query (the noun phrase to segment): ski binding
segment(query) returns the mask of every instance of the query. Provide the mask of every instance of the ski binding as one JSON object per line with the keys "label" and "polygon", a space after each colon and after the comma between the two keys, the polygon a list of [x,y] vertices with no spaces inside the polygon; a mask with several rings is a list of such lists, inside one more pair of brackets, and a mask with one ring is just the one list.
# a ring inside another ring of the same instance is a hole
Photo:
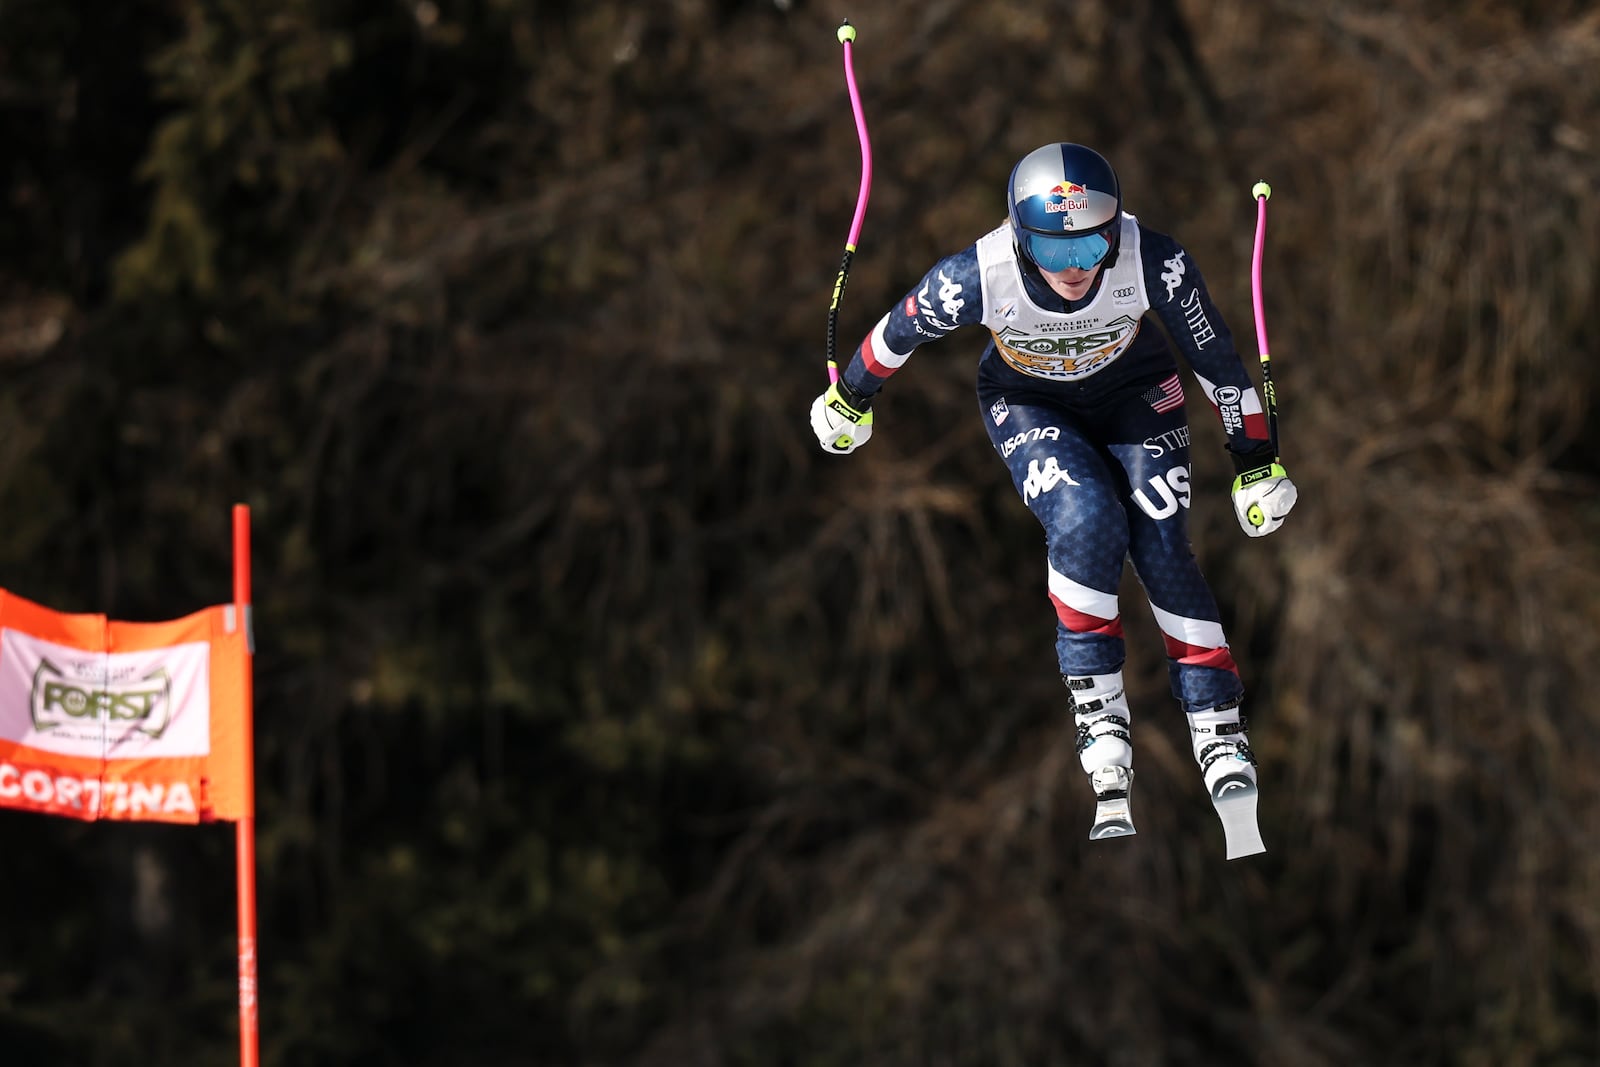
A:
{"label": "ski binding", "polygon": [[1112,766],[1101,768],[1090,777],[1097,797],[1094,823],[1089,834],[1090,841],[1134,835],[1136,831],[1131,816],[1131,781],[1134,773],[1130,769]]}

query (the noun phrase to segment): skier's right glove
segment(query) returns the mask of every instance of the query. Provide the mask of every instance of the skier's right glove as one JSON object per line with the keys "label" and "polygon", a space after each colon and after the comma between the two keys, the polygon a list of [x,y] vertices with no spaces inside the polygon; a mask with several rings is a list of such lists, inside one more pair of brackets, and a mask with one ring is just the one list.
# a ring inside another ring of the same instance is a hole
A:
{"label": "skier's right glove", "polygon": [[1297,501],[1297,489],[1280,463],[1272,461],[1259,467],[1241,472],[1233,482],[1232,497],[1238,520],[1243,530],[1251,537],[1259,537],[1273,532],[1280,526]]}
{"label": "skier's right glove", "polygon": [[873,428],[873,414],[870,409],[871,398],[861,395],[841,380],[832,385],[813,402],[810,413],[812,427],[823,449],[834,454],[848,454],[865,443],[870,438]]}

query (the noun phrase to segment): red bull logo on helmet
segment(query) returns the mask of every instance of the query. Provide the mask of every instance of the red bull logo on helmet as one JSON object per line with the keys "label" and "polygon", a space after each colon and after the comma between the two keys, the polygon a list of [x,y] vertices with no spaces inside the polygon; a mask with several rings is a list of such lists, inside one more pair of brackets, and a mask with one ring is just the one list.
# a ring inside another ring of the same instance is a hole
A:
{"label": "red bull logo on helmet", "polygon": [[1089,205],[1087,197],[1088,190],[1081,184],[1069,181],[1056,184],[1048,192],[1044,209],[1046,213],[1060,213],[1087,210]]}

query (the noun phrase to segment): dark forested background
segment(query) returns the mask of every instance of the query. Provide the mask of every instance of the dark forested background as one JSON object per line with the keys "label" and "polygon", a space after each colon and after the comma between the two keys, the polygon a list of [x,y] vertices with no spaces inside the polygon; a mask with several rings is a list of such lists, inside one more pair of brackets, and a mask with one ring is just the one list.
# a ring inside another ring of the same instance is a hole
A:
{"label": "dark forested background", "polygon": [[[1125,3],[388,0],[3,0],[0,15],[0,587],[59,609],[168,619],[229,597],[229,506],[249,503],[255,525],[262,1039],[271,1065],[569,1065],[1578,1065],[1600,1061],[1600,421],[1593,412],[1600,372],[1600,15],[1588,0],[1129,0]],[[1188,245],[1254,366],[1249,294],[1254,180],[1272,181],[1266,291],[1286,461],[1303,496],[1280,534],[1252,542],[1235,527],[1219,428],[1197,417],[1192,532],[1243,666],[1264,785],[1265,857],[1227,863],[1137,584],[1124,585],[1140,780],[1138,837],[1094,846],[1054,662],[1041,537],[983,437],[970,385],[981,336],[921,351],[884,394],[872,445],[846,460],[820,454],[805,415],[822,385],[827,302],[855,203],[859,159],[834,29],[848,15],[875,152],[875,186],[840,325],[849,345],[931,264],[999,221],[1009,166],[1038,143],[1084,140],[1118,163],[1130,210]],[[0,1061],[8,1066],[236,1063],[232,832],[0,815]]]}

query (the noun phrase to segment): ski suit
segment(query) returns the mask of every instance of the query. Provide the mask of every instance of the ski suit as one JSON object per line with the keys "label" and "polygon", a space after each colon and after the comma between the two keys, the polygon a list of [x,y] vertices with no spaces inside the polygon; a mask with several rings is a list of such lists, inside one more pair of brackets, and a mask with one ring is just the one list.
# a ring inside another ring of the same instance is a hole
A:
{"label": "ski suit", "polygon": [[1121,669],[1126,655],[1117,596],[1125,561],[1131,561],[1163,635],[1173,694],[1191,714],[1239,700],[1243,687],[1225,638],[1216,602],[1191,550],[1186,522],[1190,498],[1190,437],[1183,386],[1171,344],[1144,319],[1152,310],[1169,332],[1222,425],[1238,471],[1259,467],[1273,459],[1264,410],[1229,332],[1188,253],[1170,236],[1148,229],[1125,211],[1120,218],[1120,243],[1083,299],[1067,303],[1017,252],[1008,223],[941,261],[869,332],[841,376],[846,384],[864,397],[874,396],[920,344],[944,337],[962,326],[981,324],[990,332],[976,373],[979,408],[994,449],[1008,466],[1014,486],[1046,532],[1049,596],[1057,618],[1056,649],[1063,676],[1106,675]]}

